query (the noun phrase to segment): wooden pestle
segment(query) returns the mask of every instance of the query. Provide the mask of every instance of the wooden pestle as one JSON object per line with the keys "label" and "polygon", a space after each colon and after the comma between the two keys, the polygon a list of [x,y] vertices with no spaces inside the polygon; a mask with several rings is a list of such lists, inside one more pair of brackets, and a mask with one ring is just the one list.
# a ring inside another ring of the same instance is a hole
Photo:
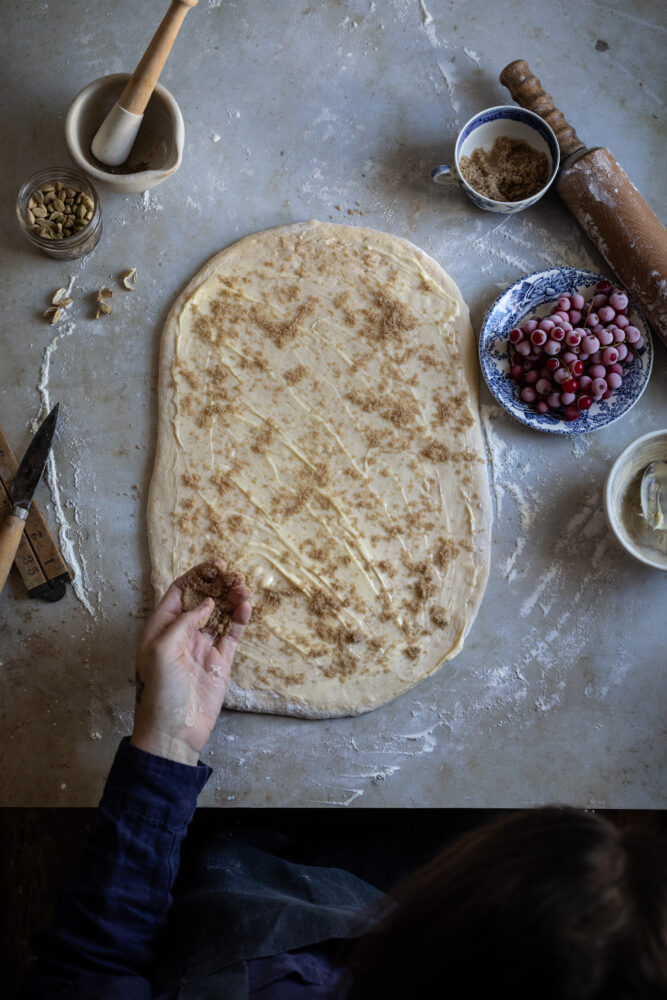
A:
{"label": "wooden pestle", "polygon": [[667,345],[667,231],[608,149],[598,147],[589,149],[581,141],[524,60],[516,60],[505,67],[500,74],[500,81],[519,105],[536,113],[550,125],[556,135],[563,159],[555,183],[557,192],[643,312],[663,341]]}
{"label": "wooden pestle", "polygon": [[198,0],[173,0],[169,8],[134,72],[125,87],[118,102],[126,110],[138,115],[144,112],[185,17],[190,9],[197,5]]}
{"label": "wooden pestle", "polygon": [[172,0],[169,8],[134,72],[128,81],[120,97],[110,110],[92,139],[91,150],[94,157],[102,163],[112,166],[117,166],[125,162],[129,155],[142,121],[144,113],[164,65],[186,15],[191,8],[197,5],[198,0]]}

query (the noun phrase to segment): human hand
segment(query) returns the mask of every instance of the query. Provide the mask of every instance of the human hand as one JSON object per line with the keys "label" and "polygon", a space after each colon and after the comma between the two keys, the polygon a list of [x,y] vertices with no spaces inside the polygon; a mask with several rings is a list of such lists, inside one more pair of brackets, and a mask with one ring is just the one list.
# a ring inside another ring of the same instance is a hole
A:
{"label": "human hand", "polygon": [[[228,598],[233,606],[232,621],[228,633],[215,641],[211,635],[199,630],[205,626],[214,606],[213,598],[208,598],[190,612],[182,611],[182,596],[186,574],[173,583],[148,621],[141,639],[136,659],[136,700],[132,744],[151,753],[188,764],[196,764],[220,713],[236,648],[250,617],[249,590],[240,581],[231,588]],[[225,562],[217,559],[201,565],[214,565],[221,573],[225,568]]]}

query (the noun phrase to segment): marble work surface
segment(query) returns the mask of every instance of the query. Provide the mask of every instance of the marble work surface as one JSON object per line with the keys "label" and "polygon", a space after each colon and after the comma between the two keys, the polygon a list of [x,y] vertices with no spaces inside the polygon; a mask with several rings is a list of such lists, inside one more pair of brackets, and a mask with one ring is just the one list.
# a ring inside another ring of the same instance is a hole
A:
{"label": "marble work surface", "polygon": [[[144,516],[156,434],[156,380],[160,331],[174,296],[213,253],[252,231],[312,218],[370,226],[406,237],[427,251],[453,276],[469,305],[476,330],[498,292],[524,273],[561,263],[605,270],[605,264],[554,194],[523,214],[505,217],[479,212],[457,189],[442,191],[427,180],[431,166],[450,159],[457,130],[478,109],[509,101],[497,74],[512,59],[525,57],[587,144],[609,146],[659,216],[665,206],[663,61],[665,30],[659,1],[510,0],[322,0],[202,0],[188,16],[162,78],[182,107],[186,132],[183,166],[165,184],[141,195],[104,195],[104,237],[93,255],[66,265],[52,261],[29,248],[13,217],[16,192],[23,179],[42,167],[68,164],[62,123],[71,99],[87,82],[108,73],[132,70],[168,4],[52,0],[2,4],[5,150],[1,165],[0,423],[19,454],[28,445],[30,425],[47,403],[62,403],[54,469],[36,495],[76,577],[64,600],[52,605],[31,601],[13,575],[0,600],[2,805],[95,805],[119,738],[130,731],[133,700],[133,651],[152,598]],[[528,430],[505,415],[482,385],[481,404],[495,512],[490,581],[480,613],[462,654],[414,691],[364,717],[320,722],[223,712],[205,757],[216,769],[201,802],[221,806],[517,806],[548,802],[604,807],[666,806],[664,681],[667,575],[639,565],[621,550],[608,530],[600,502],[609,466],[628,442],[651,429],[667,426],[667,351],[657,340],[653,375],[643,399],[621,421],[593,435],[551,436]],[[57,327],[40,318],[54,290],[71,282],[74,304]],[[113,315],[94,320],[94,293],[104,284],[114,288]],[[135,293],[124,292],[118,276],[130,266],[139,270]]]}

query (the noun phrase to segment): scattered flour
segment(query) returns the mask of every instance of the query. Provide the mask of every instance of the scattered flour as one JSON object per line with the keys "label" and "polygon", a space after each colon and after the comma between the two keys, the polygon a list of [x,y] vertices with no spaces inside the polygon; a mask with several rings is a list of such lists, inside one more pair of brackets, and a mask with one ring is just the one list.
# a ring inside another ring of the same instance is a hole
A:
{"label": "scattered flour", "polygon": [[452,64],[443,65],[443,61],[438,60],[437,65],[443,79],[448,97],[453,110],[457,115],[460,111],[460,102],[458,98],[456,89],[459,79]]}
{"label": "scattered flour", "polygon": [[436,26],[433,17],[427,9],[423,0],[418,0],[421,17],[421,25],[427,36],[433,48],[441,48],[443,44],[439,39],[436,32]]}
{"label": "scattered flour", "polygon": [[[315,804],[321,804],[336,807],[346,807],[363,795],[363,790],[359,789],[348,789],[337,786],[330,786],[322,784],[319,786],[325,789],[332,787],[334,795],[323,799],[311,798],[310,801]],[[336,797],[342,792],[344,796],[346,792],[350,794],[341,799]]]}
{"label": "scattered flour", "polygon": [[[71,572],[73,589],[78,599],[90,616],[94,617],[95,613],[86,590],[84,568],[73,542],[70,524],[65,515],[56,464],[54,449],[49,452],[46,467],[46,478],[49,488],[58,529],[59,546],[64,559]],[[49,390],[49,382],[52,357],[61,341],[73,335],[77,328],[72,321],[61,323],[60,330],[45,347],[38,385],[41,405],[39,415],[31,426],[35,430],[52,407]],[[68,297],[74,284],[75,276],[71,274],[67,292]],[[70,506],[67,501],[64,506]]]}
{"label": "scattered flour", "polygon": [[[520,616],[524,618],[528,617],[537,603],[541,595],[557,577],[561,571],[557,565],[552,565],[542,576],[538,584],[533,592],[522,604],[520,610]],[[542,605],[540,605],[544,615],[548,613],[549,608]]]}
{"label": "scattered flour", "polygon": [[[517,475],[519,455],[506,435],[513,421],[500,407],[483,405],[481,413],[496,520],[501,517],[506,525],[518,512],[518,525],[509,556],[495,560],[510,589],[506,594],[516,610],[513,627],[522,629],[519,656],[511,663],[482,672],[488,685],[486,696],[501,687],[503,701],[496,701],[496,708],[518,702],[533,692],[533,709],[542,714],[561,706],[571,685],[579,682],[581,654],[608,616],[608,595],[603,583],[609,579],[609,537],[599,487],[582,488],[573,511],[563,521],[560,495],[539,489],[540,475],[530,477],[538,483],[535,488],[525,486],[525,475]],[[616,653],[605,655],[605,676],[621,681],[624,668],[624,652],[619,648]],[[590,446],[578,441],[579,435],[569,435],[572,448],[582,450]],[[597,686],[590,691],[604,699],[610,687]],[[535,530],[540,518],[542,530],[539,545],[535,545]],[[581,569],[573,574],[573,566],[579,564]],[[517,690],[516,680],[523,682]]]}
{"label": "scattered flour", "polygon": [[164,206],[155,193],[153,193],[149,190],[147,190],[142,193],[140,202],[144,215],[152,211],[157,212],[163,211]]}
{"label": "scattered flour", "polygon": [[431,14],[427,9],[424,0],[418,0],[422,18],[422,26],[425,28],[433,22],[433,18]]}

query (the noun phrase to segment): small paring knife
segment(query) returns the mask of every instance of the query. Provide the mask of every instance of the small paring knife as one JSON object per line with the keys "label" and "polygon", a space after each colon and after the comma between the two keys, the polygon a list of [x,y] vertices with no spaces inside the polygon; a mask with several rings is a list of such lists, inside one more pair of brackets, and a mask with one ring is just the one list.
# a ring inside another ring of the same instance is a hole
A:
{"label": "small paring knife", "polygon": [[11,485],[10,498],[13,506],[10,514],[0,526],[0,592],[3,590],[18,548],[24,529],[34,494],[43,472],[49,453],[57,421],[59,404],[56,404],[37,430],[21,462]]}

